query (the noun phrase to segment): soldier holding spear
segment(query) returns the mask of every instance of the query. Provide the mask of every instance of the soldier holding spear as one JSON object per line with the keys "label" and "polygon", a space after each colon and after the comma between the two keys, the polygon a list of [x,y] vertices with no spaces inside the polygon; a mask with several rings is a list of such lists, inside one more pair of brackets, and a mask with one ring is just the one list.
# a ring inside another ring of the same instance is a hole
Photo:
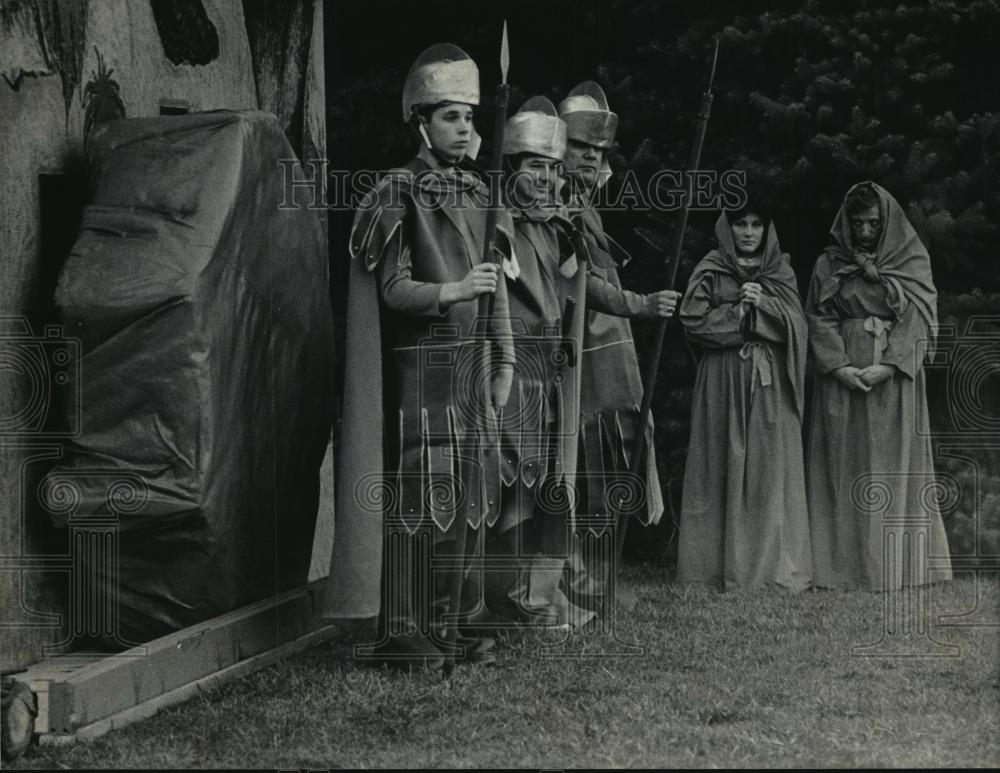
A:
{"label": "soldier holding spear", "polygon": [[512,566],[490,574],[490,602],[496,613],[542,625],[582,624],[594,616],[571,605],[559,587],[567,556],[566,527],[574,504],[572,495],[567,495],[577,480],[579,429],[579,390],[584,316],[589,306],[615,316],[653,318],[672,315],[678,295],[668,291],[642,295],[625,291],[589,271],[589,250],[580,230],[573,226],[558,196],[559,166],[566,150],[566,127],[548,98],[532,97],[507,122],[504,137],[505,192],[514,221],[519,274],[506,273],[512,328],[517,352],[514,385],[503,419],[503,494],[499,521],[490,524],[490,549],[494,556],[513,556]]}
{"label": "soldier holding spear", "polygon": [[[619,518],[618,502],[608,500],[608,492],[626,493],[632,509],[637,509],[645,523],[658,523],[664,509],[652,446],[652,423],[647,413],[640,424],[637,411],[643,395],[642,380],[629,320],[592,308],[587,311],[583,336],[583,364],[581,376],[581,417],[585,456],[580,466],[589,473],[581,479],[587,513],[616,523],[617,540],[598,542],[586,528],[574,537],[567,581],[570,599],[581,606],[601,610],[611,573],[611,550],[619,555],[626,522]],[[631,259],[627,251],[605,232],[601,216],[592,202],[600,188],[606,184],[611,173],[606,154],[613,145],[619,117],[610,110],[603,88],[591,80],[577,85],[560,104],[559,111],[568,128],[568,144],[563,163],[567,182],[564,191],[569,210],[586,236],[592,260],[591,272],[618,288],[622,285],[617,271]],[[649,453],[637,460],[633,449],[637,439],[644,435]],[[665,289],[674,306],[679,302],[680,293]],[[630,470],[632,475],[615,476]]]}
{"label": "soldier holding spear", "polygon": [[[405,667],[441,669],[456,651],[472,662],[492,662],[490,639],[455,639],[444,628],[446,614],[472,610],[479,598],[475,573],[468,573],[469,559],[481,551],[483,523],[499,505],[495,430],[491,441],[484,417],[494,415],[506,404],[512,376],[513,352],[501,264],[512,260],[513,227],[507,212],[492,207],[486,185],[459,165],[466,156],[475,157],[480,142],[473,125],[473,108],[480,103],[477,65],[457,46],[441,43],[425,50],[412,65],[403,88],[402,112],[420,145],[417,155],[405,166],[394,170],[371,192],[357,213],[352,231],[345,373],[343,447],[338,475],[335,534],[325,616],[334,619],[379,617],[379,641],[356,652],[359,658]],[[477,327],[477,298],[492,297],[492,315],[486,330]],[[444,557],[454,565],[450,571],[431,571]],[[488,212],[495,226],[495,237],[486,241]]]}

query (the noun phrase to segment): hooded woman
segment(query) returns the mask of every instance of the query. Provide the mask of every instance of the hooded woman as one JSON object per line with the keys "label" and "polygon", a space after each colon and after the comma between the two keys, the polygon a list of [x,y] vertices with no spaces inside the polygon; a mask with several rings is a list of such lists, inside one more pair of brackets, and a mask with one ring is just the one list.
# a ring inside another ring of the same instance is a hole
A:
{"label": "hooded woman", "polygon": [[830,229],[834,242],[816,262],[805,309],[811,347],[816,363],[815,389],[807,427],[807,474],[816,586],[886,590],[951,578],[948,544],[937,505],[928,420],[922,345],[933,347],[937,320],[936,297],[928,253],[896,200],[876,183],[864,182],[850,188]]}
{"label": "hooded woman", "polygon": [[[494,414],[506,404],[514,366],[505,287],[496,264],[483,261],[488,189],[459,164],[479,146],[473,123],[473,107],[479,103],[479,77],[475,63],[460,48],[446,44],[429,47],[412,65],[403,88],[403,118],[413,129],[420,151],[406,166],[391,171],[363,202],[352,227],[341,463],[337,488],[335,536],[326,603],[328,618],[380,617],[380,642],[357,653],[363,658],[406,666],[442,667],[447,643],[440,626],[443,612],[471,613],[479,601],[476,573],[465,570],[463,609],[450,609],[451,570],[432,572],[431,563],[459,553],[469,557],[481,550],[482,524],[499,505],[498,451],[480,429],[484,410]],[[484,369],[481,338],[475,330],[478,296],[495,293],[490,336],[493,343]],[[500,212],[497,240],[503,263],[512,260],[513,227],[508,214]],[[488,640],[458,640],[470,660],[490,660]],[[457,545],[456,519],[467,519],[466,545]]]}
{"label": "hooded woman", "polygon": [[751,590],[774,585],[796,592],[808,587],[812,575],[801,438],[807,330],[790,258],[781,252],[775,228],[761,208],[752,205],[721,215],[714,228],[719,245],[694,268],[679,314],[688,339],[701,351],[693,397],[691,431],[683,486],[677,577],[683,583],[703,583],[731,590]]}

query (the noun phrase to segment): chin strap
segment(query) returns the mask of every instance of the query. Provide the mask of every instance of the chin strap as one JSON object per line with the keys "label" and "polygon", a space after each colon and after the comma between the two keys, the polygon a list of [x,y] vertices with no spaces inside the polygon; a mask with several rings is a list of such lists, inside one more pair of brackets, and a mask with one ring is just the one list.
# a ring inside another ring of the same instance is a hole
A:
{"label": "chin strap", "polygon": [[[428,151],[439,161],[450,166],[455,166],[460,163],[462,159],[455,160],[445,157],[433,147],[423,123],[418,123],[418,131]],[[473,129],[464,158],[473,160],[477,157],[482,141],[480,136]]]}
{"label": "chin strap", "polygon": [[433,152],[434,150],[428,135],[425,127],[422,122],[418,124],[418,130],[428,150]]}

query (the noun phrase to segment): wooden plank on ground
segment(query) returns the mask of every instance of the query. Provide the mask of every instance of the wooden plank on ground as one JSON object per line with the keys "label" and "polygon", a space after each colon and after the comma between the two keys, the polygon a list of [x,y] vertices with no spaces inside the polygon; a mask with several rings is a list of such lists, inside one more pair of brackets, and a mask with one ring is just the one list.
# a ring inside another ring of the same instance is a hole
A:
{"label": "wooden plank on ground", "polygon": [[63,679],[85,666],[107,657],[108,653],[92,652],[72,652],[53,656],[30,666],[15,676],[17,680],[26,684],[36,695],[38,713],[35,722],[35,732],[48,732],[55,729],[50,720],[49,707],[49,692],[52,681]]}
{"label": "wooden plank on ground", "polygon": [[220,671],[206,676],[111,716],[78,728],[72,733],[48,733],[39,735],[39,743],[43,745],[59,745],[79,740],[90,740],[110,731],[152,716],[168,706],[187,700],[224,683],[256,671],[297,652],[319,643],[337,633],[336,626],[326,625],[273,649],[263,652]]}
{"label": "wooden plank on ground", "polygon": [[301,640],[322,626],[318,618],[325,580],[319,580],[121,653],[73,663],[69,655],[52,658],[33,667],[33,672],[21,676],[38,694],[45,693],[45,715],[36,719],[36,732],[71,734],[77,729],[123,713],[259,656],[279,651],[287,643]]}

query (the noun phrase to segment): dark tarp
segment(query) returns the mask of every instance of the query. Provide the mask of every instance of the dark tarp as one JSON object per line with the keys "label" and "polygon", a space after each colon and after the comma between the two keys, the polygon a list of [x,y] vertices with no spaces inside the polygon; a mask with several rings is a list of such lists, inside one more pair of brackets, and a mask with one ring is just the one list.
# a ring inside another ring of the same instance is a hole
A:
{"label": "dark tarp", "polygon": [[90,560],[98,597],[117,596],[119,640],[145,641],[306,582],[319,496],[318,472],[331,429],[333,344],[326,244],[319,211],[279,207],[284,190],[281,160],[295,157],[274,116],[264,113],[218,111],[184,116],[123,120],[95,133],[90,147],[94,192],[74,248],[61,273],[55,299],[68,335],[82,339],[82,431],[46,483],[54,523],[76,527],[101,514],[118,514],[118,567]]}

